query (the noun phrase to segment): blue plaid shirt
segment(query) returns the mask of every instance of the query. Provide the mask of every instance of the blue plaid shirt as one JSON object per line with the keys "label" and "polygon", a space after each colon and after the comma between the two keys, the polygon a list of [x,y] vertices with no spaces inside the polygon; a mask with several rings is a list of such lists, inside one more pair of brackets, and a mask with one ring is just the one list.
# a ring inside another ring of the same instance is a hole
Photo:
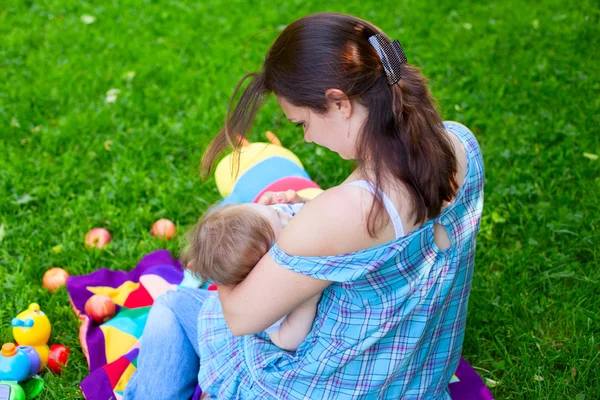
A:
{"label": "blue plaid shirt", "polygon": [[[233,336],[224,320],[218,296],[211,296],[206,302],[198,319],[200,358],[199,384],[203,390],[221,399],[450,399],[448,385],[459,361],[464,335],[468,301],[474,265],[475,239],[479,227],[483,204],[484,168],[479,146],[471,132],[461,125],[445,122],[446,129],[457,136],[464,145],[467,156],[465,181],[454,201],[437,217],[405,236],[379,246],[343,255],[323,257],[300,257],[286,254],[275,244],[269,254],[281,265],[298,273],[335,282],[324,291],[311,332],[295,352],[287,352],[273,345],[265,332],[239,337]],[[443,225],[448,233],[452,245],[442,252],[434,243],[434,222]]]}

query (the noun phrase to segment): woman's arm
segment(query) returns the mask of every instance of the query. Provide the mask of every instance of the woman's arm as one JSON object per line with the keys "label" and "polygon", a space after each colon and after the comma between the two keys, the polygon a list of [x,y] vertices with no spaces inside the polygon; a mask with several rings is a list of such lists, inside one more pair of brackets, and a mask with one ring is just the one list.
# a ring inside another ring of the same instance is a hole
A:
{"label": "woman's arm", "polygon": [[285,350],[292,351],[296,351],[298,347],[306,338],[312,327],[316,313],[318,303],[322,294],[318,294],[299,306],[286,316],[278,330],[270,333],[269,336],[275,345]]}
{"label": "woman's arm", "polygon": [[[283,231],[278,242],[279,247],[288,254],[302,256],[325,256],[341,254],[366,248],[386,242],[385,238],[369,238],[365,223],[372,200],[372,196],[362,189],[352,186],[338,186],[324,192],[306,204],[302,211],[290,221]],[[226,322],[233,333],[237,336],[256,333],[262,331],[312,297],[324,291],[333,282],[318,279],[292,271],[276,263],[267,253],[245,279],[238,285],[231,287],[218,286],[219,294]]]}
{"label": "woman's arm", "polygon": [[252,271],[244,281],[233,287],[218,286],[218,291],[225,319],[230,329],[234,335],[239,336],[256,333],[262,331],[312,297],[320,293],[333,282],[317,279],[291,271],[279,265],[267,254]]}

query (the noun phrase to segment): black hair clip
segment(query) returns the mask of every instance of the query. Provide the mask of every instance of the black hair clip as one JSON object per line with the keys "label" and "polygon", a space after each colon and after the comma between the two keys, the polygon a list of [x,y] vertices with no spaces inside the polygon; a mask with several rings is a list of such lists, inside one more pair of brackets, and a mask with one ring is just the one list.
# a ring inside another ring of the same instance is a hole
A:
{"label": "black hair clip", "polygon": [[383,66],[386,73],[389,85],[393,85],[401,79],[401,72],[400,68],[401,64],[406,63],[407,59],[403,50],[397,39],[390,43],[382,34],[377,34],[372,36],[368,39],[371,45],[374,47],[380,58]]}

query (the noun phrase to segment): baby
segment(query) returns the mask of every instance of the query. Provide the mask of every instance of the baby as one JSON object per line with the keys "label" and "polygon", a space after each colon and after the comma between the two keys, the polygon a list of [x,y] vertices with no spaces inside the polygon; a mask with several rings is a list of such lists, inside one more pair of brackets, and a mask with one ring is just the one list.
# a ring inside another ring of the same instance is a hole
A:
{"label": "baby", "polygon": [[[293,204],[276,204],[272,205],[256,204],[239,204],[223,206],[206,213],[188,234],[188,247],[182,257],[192,274],[206,281],[213,281],[217,284],[226,285],[234,285],[240,283],[250,272],[275,243],[284,227],[289,221],[304,205],[306,199],[288,191],[282,195],[300,202]],[[321,293],[308,300],[265,330],[275,345],[285,350],[295,351],[311,330]]]}

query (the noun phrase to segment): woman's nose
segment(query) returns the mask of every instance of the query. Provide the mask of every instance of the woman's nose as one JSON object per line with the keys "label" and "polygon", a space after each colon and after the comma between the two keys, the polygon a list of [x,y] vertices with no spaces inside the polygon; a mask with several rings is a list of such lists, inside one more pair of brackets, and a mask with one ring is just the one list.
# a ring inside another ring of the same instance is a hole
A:
{"label": "woman's nose", "polygon": [[304,137],[305,141],[308,143],[312,143],[312,140],[310,136],[307,132],[305,132]]}

